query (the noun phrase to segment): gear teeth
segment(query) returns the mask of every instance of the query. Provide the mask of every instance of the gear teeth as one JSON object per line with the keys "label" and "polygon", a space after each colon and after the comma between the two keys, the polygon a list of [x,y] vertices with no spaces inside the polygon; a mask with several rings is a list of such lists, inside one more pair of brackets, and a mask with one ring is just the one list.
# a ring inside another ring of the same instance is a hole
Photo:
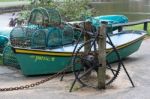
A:
{"label": "gear teeth", "polygon": [[[75,77],[79,83],[85,86],[89,86],[89,85],[82,81],[79,76],[81,74],[78,74],[79,70],[77,73],[76,68],[77,68],[75,62],[75,61],[78,56],[78,54],[79,54],[81,49],[85,46],[90,43],[91,45],[93,41],[92,39],[88,41],[81,45],[77,50],[75,54],[72,62],[73,66],[73,70]],[[114,52],[114,54],[115,52],[118,59],[117,69],[115,73],[111,79],[105,84],[108,85],[109,85],[115,81],[119,74],[121,69],[122,63],[121,65],[122,61],[120,58],[120,56],[117,50],[114,46],[113,46],[114,45],[109,42],[106,42],[111,46],[112,46]],[[111,66],[111,64],[110,63],[106,64]]]}

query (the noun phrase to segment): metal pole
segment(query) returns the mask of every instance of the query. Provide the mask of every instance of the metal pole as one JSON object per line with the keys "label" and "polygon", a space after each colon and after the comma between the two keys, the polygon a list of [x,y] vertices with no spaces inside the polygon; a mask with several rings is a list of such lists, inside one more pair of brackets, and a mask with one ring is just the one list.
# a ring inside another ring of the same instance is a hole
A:
{"label": "metal pole", "polygon": [[146,31],[147,31],[148,23],[146,22],[144,22],[144,28],[142,28]]}

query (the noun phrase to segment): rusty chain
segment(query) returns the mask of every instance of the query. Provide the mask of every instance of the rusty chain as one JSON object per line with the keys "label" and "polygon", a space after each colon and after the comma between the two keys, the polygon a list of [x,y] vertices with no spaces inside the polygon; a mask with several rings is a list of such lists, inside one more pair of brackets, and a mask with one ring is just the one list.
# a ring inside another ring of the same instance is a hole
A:
{"label": "rusty chain", "polygon": [[58,73],[46,78],[46,79],[41,80],[34,83],[29,84],[21,86],[15,87],[1,88],[0,87],[0,92],[4,91],[8,91],[21,90],[31,88],[42,84],[55,78],[59,76],[64,73],[64,71],[71,67],[72,66],[68,66],[59,72]]}

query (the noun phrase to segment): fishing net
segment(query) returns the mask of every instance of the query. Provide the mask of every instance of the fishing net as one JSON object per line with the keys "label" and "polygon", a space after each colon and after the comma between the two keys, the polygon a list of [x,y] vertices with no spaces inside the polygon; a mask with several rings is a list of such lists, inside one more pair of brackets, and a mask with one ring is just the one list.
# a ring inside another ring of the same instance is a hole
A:
{"label": "fishing net", "polygon": [[128,22],[128,18],[126,16],[122,15],[104,15],[104,16],[90,17],[86,20],[92,22],[92,26],[93,24],[96,28],[97,27],[101,26],[101,22],[104,21],[108,22],[109,25],[121,23],[127,23]]}
{"label": "fishing net", "polygon": [[40,25],[44,25],[44,23],[49,21],[48,15],[47,11],[46,13],[44,9],[43,11],[41,8],[37,8],[33,9],[30,15],[30,17],[28,23],[31,24]]}
{"label": "fishing net", "polygon": [[65,25],[63,29],[62,36],[62,43],[63,45],[71,43],[74,41],[74,31],[71,26],[67,25]]}
{"label": "fishing net", "polygon": [[13,51],[12,50],[10,46],[6,46],[3,51],[3,64],[9,66],[13,66],[17,68],[20,68],[17,60],[15,56]]}
{"label": "fishing net", "polygon": [[30,17],[28,23],[31,24],[38,25],[46,27],[50,26],[49,27],[51,26],[56,27],[54,26],[59,26],[61,23],[61,17],[58,11],[54,9],[46,8],[45,8],[39,7],[41,8],[37,8],[33,9],[30,15]]}
{"label": "fishing net", "polygon": [[35,31],[32,37],[31,49],[32,48],[38,49],[41,48],[46,48],[46,32],[43,30],[39,30]]}
{"label": "fishing net", "polygon": [[53,27],[55,28],[51,28],[48,35],[47,40],[47,45],[49,48],[61,46],[62,44],[62,30],[59,28]]}
{"label": "fishing net", "polygon": [[25,40],[25,33],[24,28],[20,27],[17,27],[13,29],[10,33],[10,41],[12,46],[22,47],[25,46],[26,41]]}
{"label": "fishing net", "polygon": [[31,42],[33,33],[37,30],[35,27],[15,27],[10,33],[10,41],[12,46],[19,47],[30,47],[31,46]]}
{"label": "fishing net", "polygon": [[58,11],[54,9],[47,8],[43,8],[39,7],[41,8],[36,8],[32,10],[28,23],[28,25],[23,27],[17,27],[12,30],[10,34],[10,37],[11,45],[17,47],[28,47],[37,49],[44,48],[50,48],[64,46],[62,45],[73,43],[74,39],[76,37],[75,33],[76,34],[70,25],[65,24],[61,24],[61,17]]}
{"label": "fishing net", "polygon": [[116,30],[120,28],[118,27],[112,27],[113,24],[126,23],[128,22],[128,18],[126,16],[122,15],[104,15],[104,16],[90,17],[87,18],[86,21],[90,21],[95,28],[96,26],[97,31],[101,25],[102,20],[103,21],[108,22],[107,33],[111,33],[111,32]]}
{"label": "fishing net", "polygon": [[61,22],[61,18],[60,14],[57,10],[48,8],[46,10],[48,11],[49,17],[49,26],[60,26]]}

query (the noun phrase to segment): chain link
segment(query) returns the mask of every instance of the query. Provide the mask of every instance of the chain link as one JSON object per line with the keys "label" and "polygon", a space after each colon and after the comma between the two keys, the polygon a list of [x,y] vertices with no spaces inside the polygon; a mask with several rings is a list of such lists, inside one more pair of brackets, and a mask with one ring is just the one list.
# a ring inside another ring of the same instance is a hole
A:
{"label": "chain link", "polygon": [[51,80],[54,78],[58,77],[59,76],[64,72],[62,71],[60,72],[58,72],[58,73],[46,78],[46,79],[41,80],[34,83],[29,84],[27,85],[15,87],[4,88],[0,88],[0,91],[8,91],[21,90],[26,89],[37,86]]}

